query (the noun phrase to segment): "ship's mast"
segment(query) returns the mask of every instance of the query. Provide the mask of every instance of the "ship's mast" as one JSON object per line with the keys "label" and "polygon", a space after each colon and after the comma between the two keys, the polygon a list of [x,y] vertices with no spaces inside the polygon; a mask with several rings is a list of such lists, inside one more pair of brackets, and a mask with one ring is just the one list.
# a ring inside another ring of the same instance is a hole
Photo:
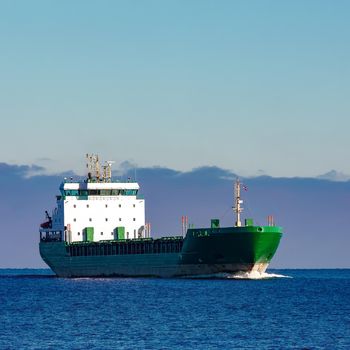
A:
{"label": "ship's mast", "polygon": [[86,154],[87,161],[88,175],[89,180],[93,179],[97,181],[98,183],[100,180],[100,171],[99,160],[98,155],[92,154]]}
{"label": "ship's mast", "polygon": [[105,161],[106,165],[103,166],[103,182],[111,182],[112,174],[112,172],[111,167],[114,162],[115,161]]}
{"label": "ship's mast", "polygon": [[234,184],[234,205],[233,210],[236,215],[236,219],[235,226],[238,227],[242,226],[240,218],[240,215],[243,210],[244,209],[240,206],[243,202],[240,197],[240,182],[238,178],[237,178]]}
{"label": "ship's mast", "polygon": [[86,154],[87,164],[86,164],[88,171],[88,181],[99,182],[111,182],[112,176],[112,172],[111,168],[114,161],[106,161],[104,166],[103,164],[101,172],[99,161],[99,159],[98,155],[92,154]]}

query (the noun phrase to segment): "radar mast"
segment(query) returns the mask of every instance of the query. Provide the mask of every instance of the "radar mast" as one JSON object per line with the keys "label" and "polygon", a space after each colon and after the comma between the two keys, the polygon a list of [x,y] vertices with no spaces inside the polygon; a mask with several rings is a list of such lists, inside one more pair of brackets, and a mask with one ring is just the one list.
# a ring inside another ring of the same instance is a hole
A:
{"label": "radar mast", "polygon": [[106,182],[111,182],[112,174],[112,172],[111,167],[114,162],[115,161],[107,161],[104,163],[106,163],[103,167],[103,181]]}
{"label": "radar mast", "polygon": [[241,205],[243,202],[240,197],[240,193],[241,187],[240,189],[241,183],[240,185],[240,180],[237,178],[234,184],[234,205],[233,210],[236,215],[236,218],[235,227],[242,227],[240,215],[242,213],[243,209],[241,206]]}

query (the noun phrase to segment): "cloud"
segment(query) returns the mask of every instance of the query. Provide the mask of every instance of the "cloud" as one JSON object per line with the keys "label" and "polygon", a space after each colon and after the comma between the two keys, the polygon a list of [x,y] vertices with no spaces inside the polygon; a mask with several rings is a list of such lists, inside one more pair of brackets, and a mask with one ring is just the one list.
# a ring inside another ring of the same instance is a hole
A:
{"label": "cloud", "polygon": [[40,166],[36,165],[12,165],[5,163],[0,163],[0,177],[3,179],[15,177],[29,177],[41,173],[45,172],[46,169]]}
{"label": "cloud", "polygon": [[137,164],[131,161],[127,160],[122,162],[119,164],[119,171],[123,171],[126,172],[132,169],[133,169],[137,168]]}
{"label": "cloud", "polygon": [[345,174],[341,172],[337,172],[336,170],[332,170],[322,175],[320,175],[316,178],[327,180],[334,181],[349,181],[350,179],[350,175]]}
{"label": "cloud", "polygon": [[171,181],[180,183],[184,181],[189,182],[195,182],[196,184],[206,182],[210,182],[216,180],[231,180],[236,179],[237,175],[228,170],[213,166],[204,166],[195,168],[190,171],[178,171],[173,169],[157,166],[152,167],[138,168],[126,168],[118,170],[124,175],[134,179],[136,174],[137,179],[142,179],[143,177],[147,179],[159,179],[157,180],[166,179]]}
{"label": "cloud", "polygon": [[[273,214],[276,222],[284,228],[284,235],[276,255],[272,263],[272,267],[350,267],[350,260],[347,249],[350,244],[350,238],[345,228],[348,226],[348,209],[350,205],[350,181],[341,182],[322,179],[302,178],[273,178],[265,175],[252,178],[243,178],[244,183],[248,186],[248,192],[244,192],[244,217],[252,217],[257,224],[265,224],[267,215]],[[185,172],[162,167],[146,167],[136,169],[136,177],[141,186],[141,194],[146,198],[146,218],[152,225],[153,236],[179,235],[181,231],[181,215],[188,215],[191,223],[198,227],[208,227],[211,218],[219,218],[222,226],[231,226],[235,220],[232,212],[233,194],[233,179],[237,176],[232,172],[218,167],[204,166]],[[28,174],[43,171],[42,167],[35,165],[11,165],[0,162],[0,178],[3,184],[0,204],[3,238],[0,247],[0,267],[32,267],[45,266],[38,253],[38,226],[44,218],[44,211],[55,208],[55,196],[58,192],[58,188],[64,176],[78,177],[72,172],[56,175],[33,175],[28,178]],[[135,169],[125,167],[124,178],[135,175]]]}
{"label": "cloud", "polygon": [[224,169],[214,166],[201,166],[203,167],[199,167],[187,172],[183,172],[178,175],[184,178],[195,178],[199,181],[203,179],[207,181],[208,180],[220,179],[231,180],[235,179],[238,176],[229,170]]}

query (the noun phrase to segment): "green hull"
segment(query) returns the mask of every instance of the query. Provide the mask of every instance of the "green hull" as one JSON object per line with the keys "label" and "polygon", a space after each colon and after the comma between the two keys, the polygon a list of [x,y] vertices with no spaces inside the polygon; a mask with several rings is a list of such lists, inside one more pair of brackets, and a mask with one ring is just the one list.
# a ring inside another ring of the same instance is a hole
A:
{"label": "green hull", "polygon": [[[106,242],[93,244],[96,250],[93,256],[73,256],[71,248],[74,245],[63,242],[40,242],[40,253],[43,259],[59,277],[89,277],[112,276],[150,276],[165,277],[207,275],[222,273],[229,273],[257,271],[264,272],[275,253],[282,235],[281,227],[269,226],[247,226],[243,227],[188,229],[185,239],[181,240],[182,248],[178,251],[160,252],[162,251],[153,252],[142,248],[143,242],[139,240],[137,253],[119,253],[114,250],[104,250],[104,246],[110,246],[114,244]],[[170,242],[165,237],[164,242]],[[148,244],[154,240],[147,240]]]}

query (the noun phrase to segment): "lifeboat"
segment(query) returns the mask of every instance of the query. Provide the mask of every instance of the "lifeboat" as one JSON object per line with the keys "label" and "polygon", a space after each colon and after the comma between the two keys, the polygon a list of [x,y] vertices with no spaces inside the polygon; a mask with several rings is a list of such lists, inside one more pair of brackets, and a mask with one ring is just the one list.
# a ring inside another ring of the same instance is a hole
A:
{"label": "lifeboat", "polygon": [[47,221],[43,223],[39,226],[42,228],[51,228],[52,224],[52,222],[51,221]]}

